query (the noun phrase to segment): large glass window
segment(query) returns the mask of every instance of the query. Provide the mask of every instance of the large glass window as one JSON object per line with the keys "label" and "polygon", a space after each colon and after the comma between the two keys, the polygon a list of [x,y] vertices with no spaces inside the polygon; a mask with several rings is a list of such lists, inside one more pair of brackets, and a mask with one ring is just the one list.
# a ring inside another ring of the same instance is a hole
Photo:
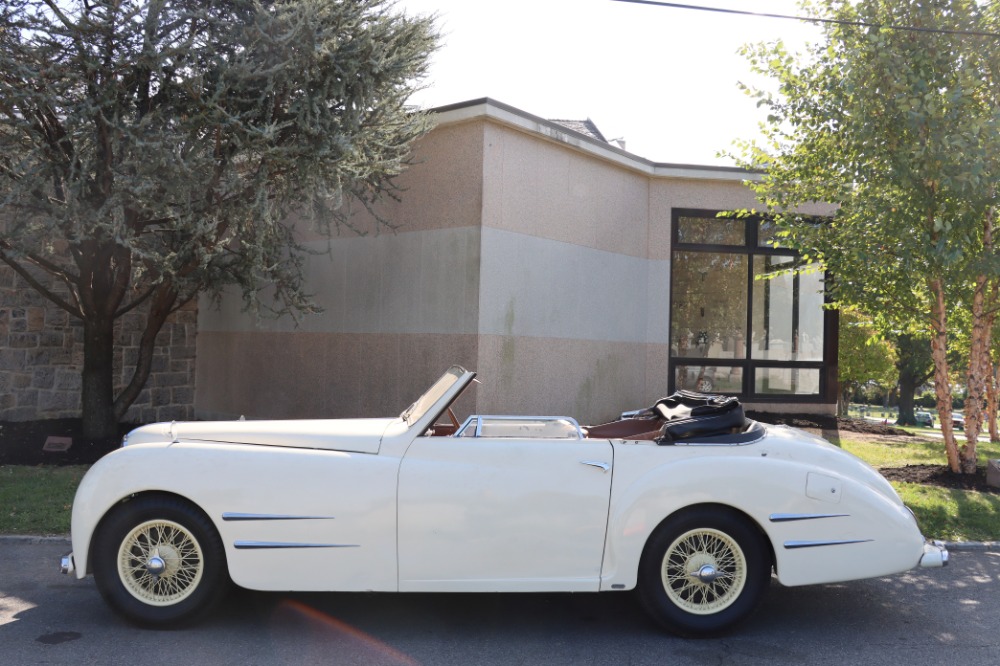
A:
{"label": "large glass window", "polygon": [[823,276],[816,270],[806,273],[790,273],[796,262],[794,257],[756,255],[753,259],[752,337],[751,354],[752,358],[782,361],[822,361],[824,346]]}
{"label": "large glass window", "polygon": [[716,245],[746,245],[746,226],[744,220],[724,218],[707,218],[702,215],[695,214],[690,216],[682,215],[678,216],[676,226],[678,240],[682,243],[701,245],[707,244]]}
{"label": "large glass window", "polygon": [[730,253],[675,252],[673,257],[674,265],[674,296],[671,321],[671,349],[674,356],[686,358],[745,358],[745,333],[747,310],[746,288],[747,256]]}
{"label": "large glass window", "polygon": [[782,368],[770,367],[755,369],[755,393],[765,395],[818,395],[820,391],[820,373],[819,369],[801,368]]}
{"label": "large glass window", "polygon": [[672,388],[740,394],[749,399],[825,399],[824,365],[835,363],[835,349],[825,337],[831,315],[824,308],[824,274],[816,269],[802,271],[797,256],[781,246],[773,224],[761,218],[719,218],[714,211],[674,210],[673,233],[670,345]]}

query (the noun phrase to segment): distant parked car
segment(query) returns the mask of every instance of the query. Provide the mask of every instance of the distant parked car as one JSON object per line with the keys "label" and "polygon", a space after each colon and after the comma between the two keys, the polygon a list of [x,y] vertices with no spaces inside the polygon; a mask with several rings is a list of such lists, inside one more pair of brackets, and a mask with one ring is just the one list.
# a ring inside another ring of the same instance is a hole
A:
{"label": "distant parked car", "polygon": [[953,413],[952,418],[953,427],[957,429],[965,429],[965,420],[963,415],[957,413]]}
{"label": "distant parked car", "polygon": [[922,426],[929,427],[934,427],[934,421],[933,416],[930,412],[922,411],[916,411],[915,414],[915,420],[917,424]]}

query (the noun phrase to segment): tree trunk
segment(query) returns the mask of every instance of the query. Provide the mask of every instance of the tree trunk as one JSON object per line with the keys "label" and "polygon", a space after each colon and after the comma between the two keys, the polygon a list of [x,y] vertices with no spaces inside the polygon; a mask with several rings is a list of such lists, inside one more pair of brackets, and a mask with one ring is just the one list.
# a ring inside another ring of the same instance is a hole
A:
{"label": "tree trunk", "polygon": [[147,382],[151,369],[157,335],[174,308],[178,295],[168,280],[158,287],[151,299],[139,345],[138,356],[131,380],[123,389],[113,404],[114,414],[117,419],[122,419]]}
{"label": "tree trunk", "polygon": [[928,378],[925,365],[917,360],[925,357],[926,343],[908,334],[899,334],[896,340],[896,346],[898,350],[898,357],[895,365],[898,373],[898,394],[899,412],[898,423],[902,425],[916,425],[915,414],[915,394],[917,390]]}
{"label": "tree trunk", "polygon": [[113,353],[114,349],[114,318],[84,318],[84,354],[82,376],[82,423],[84,436],[93,439],[103,439],[117,437],[117,421],[114,411]]}
{"label": "tree trunk", "polygon": [[[966,381],[968,394],[965,404],[965,423],[966,445],[960,453],[962,472],[968,474],[976,473],[978,436],[981,431],[984,420],[983,408],[987,397],[990,368],[991,333],[997,296],[995,285],[984,272],[976,277],[976,285],[972,302],[972,333],[970,343],[969,364]],[[993,250],[993,211],[991,208],[983,219],[983,249],[985,254],[990,255]]]}
{"label": "tree trunk", "polygon": [[968,474],[975,473],[977,460],[977,443],[984,419],[983,414],[983,405],[986,395],[986,380],[990,339],[985,311],[985,292],[987,288],[987,277],[981,274],[977,279],[972,304],[972,331],[970,345],[968,369],[966,375],[967,397],[965,403],[965,427],[966,443],[959,453],[962,473]]}
{"label": "tree trunk", "polygon": [[932,313],[932,328],[931,347],[934,364],[934,381],[938,412],[948,466],[955,473],[962,473],[958,450],[953,428],[952,415],[951,390],[947,357],[947,317],[943,285],[941,279],[931,279],[928,286],[932,295],[931,309]]}
{"label": "tree trunk", "polygon": [[998,386],[997,367],[991,356],[989,359],[989,367],[987,391],[987,422],[991,442],[995,442],[1000,441],[1000,433],[997,420],[998,412]]}
{"label": "tree trunk", "polygon": [[911,373],[906,376],[901,372],[899,378],[898,407],[898,416],[897,423],[901,425],[916,425],[915,417],[914,396],[917,386],[914,384],[916,379]]}
{"label": "tree trunk", "polygon": [[853,385],[847,383],[843,383],[840,388],[838,406],[838,416],[843,417],[848,417],[851,397],[853,393]]}

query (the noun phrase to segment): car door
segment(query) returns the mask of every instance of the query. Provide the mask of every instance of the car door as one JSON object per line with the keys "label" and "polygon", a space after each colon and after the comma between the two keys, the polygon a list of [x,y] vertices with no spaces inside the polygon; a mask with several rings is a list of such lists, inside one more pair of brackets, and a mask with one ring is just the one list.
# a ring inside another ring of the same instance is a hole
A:
{"label": "car door", "polygon": [[400,466],[398,500],[399,591],[598,591],[608,516],[613,449],[609,441],[579,439],[420,437],[408,448]]}

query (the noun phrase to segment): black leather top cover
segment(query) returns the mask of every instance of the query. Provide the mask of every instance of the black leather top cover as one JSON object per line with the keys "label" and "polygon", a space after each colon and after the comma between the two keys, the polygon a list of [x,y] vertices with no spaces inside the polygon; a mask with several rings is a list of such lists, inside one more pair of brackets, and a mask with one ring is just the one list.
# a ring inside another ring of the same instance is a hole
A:
{"label": "black leather top cover", "polygon": [[742,406],[737,398],[730,396],[710,395],[681,390],[657,401],[649,411],[664,420],[657,442],[668,443],[715,435],[733,434],[741,432],[746,428],[747,423]]}

